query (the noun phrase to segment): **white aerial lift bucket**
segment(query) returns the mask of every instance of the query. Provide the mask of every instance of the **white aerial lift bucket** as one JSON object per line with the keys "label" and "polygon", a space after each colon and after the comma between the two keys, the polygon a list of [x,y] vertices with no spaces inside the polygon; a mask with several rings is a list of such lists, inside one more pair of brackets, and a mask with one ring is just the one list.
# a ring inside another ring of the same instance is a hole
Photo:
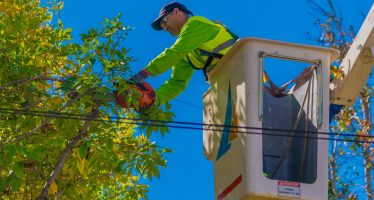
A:
{"label": "white aerial lift bucket", "polygon": [[[237,42],[208,76],[211,87],[204,95],[204,149],[206,157],[214,163],[214,192],[216,200],[265,199],[286,199],[290,198],[327,200],[328,188],[328,136],[317,132],[328,132],[329,123],[328,119],[329,105],[329,75],[330,63],[338,57],[339,52],[333,49],[295,44],[254,38],[244,38]],[[264,80],[264,62],[267,58],[287,60],[309,63],[312,67],[304,72],[308,75],[303,77],[303,81],[297,79],[293,88],[286,94],[276,96],[268,92],[270,87]]]}

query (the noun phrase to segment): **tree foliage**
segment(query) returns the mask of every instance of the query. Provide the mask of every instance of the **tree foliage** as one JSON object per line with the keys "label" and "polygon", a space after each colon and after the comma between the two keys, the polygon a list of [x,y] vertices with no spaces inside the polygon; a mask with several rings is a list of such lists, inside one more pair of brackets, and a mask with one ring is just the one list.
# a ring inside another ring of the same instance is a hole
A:
{"label": "tree foliage", "polygon": [[[171,120],[173,115],[164,108],[154,107],[139,114],[129,109],[123,110],[114,103],[113,91],[118,89],[120,93],[131,89],[123,77],[127,77],[131,72],[128,64],[133,60],[127,54],[127,50],[122,44],[132,27],[122,25],[120,14],[112,19],[105,19],[99,28],[92,28],[78,38],[72,38],[72,28],[65,28],[62,21],[54,16],[63,6],[62,2],[53,3],[47,7],[41,7],[39,1],[27,0],[0,0],[0,158],[0,199],[45,199],[49,198],[66,199],[136,199],[145,198],[148,186],[143,184],[144,180],[159,176],[159,167],[166,167],[165,153],[171,152],[169,149],[160,147],[150,140],[151,132],[169,132],[164,123],[152,124],[152,120]],[[128,96],[128,102],[136,103],[136,96]],[[112,86],[115,81],[116,87]]]}
{"label": "tree foliage", "polygon": [[[355,134],[358,136],[349,139],[363,140],[368,143],[357,142],[351,143],[334,141],[330,143],[329,164],[329,199],[357,199],[361,196],[367,199],[373,199],[373,173],[374,161],[373,163],[374,149],[373,141],[370,137],[374,136],[372,129],[372,116],[371,103],[373,95],[373,86],[370,82],[370,77],[367,84],[363,87],[358,99],[353,107],[344,107],[339,114],[334,117],[332,131],[339,134],[335,138],[341,138],[340,134],[347,133]],[[338,15],[335,4],[330,0],[326,0],[327,6],[325,7],[317,3],[313,0],[309,0],[311,7],[317,12],[320,17],[316,20],[315,25],[319,28],[320,32],[317,42],[324,46],[335,48],[339,50],[341,54],[338,60],[334,64],[338,66],[347,53],[357,32],[353,25],[345,26],[343,22],[343,16]],[[338,67],[332,65],[331,70],[332,78],[340,78],[344,75]]]}

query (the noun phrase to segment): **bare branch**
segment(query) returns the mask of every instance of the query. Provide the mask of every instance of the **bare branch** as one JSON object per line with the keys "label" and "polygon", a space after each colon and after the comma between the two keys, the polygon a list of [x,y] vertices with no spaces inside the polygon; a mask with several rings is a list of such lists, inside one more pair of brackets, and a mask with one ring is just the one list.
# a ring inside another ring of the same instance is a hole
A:
{"label": "bare branch", "polygon": [[338,181],[337,174],[337,170],[336,161],[334,155],[331,155],[329,162],[330,168],[331,184],[332,190],[334,194],[337,198],[345,198],[346,196],[338,191],[336,186]]}
{"label": "bare branch", "polygon": [[334,5],[331,0],[327,0],[332,12],[334,16],[337,16],[336,13]]}
{"label": "bare branch", "polygon": [[329,12],[325,9],[322,7],[317,3],[313,0],[308,0],[308,1],[314,9],[326,16],[329,16]]}

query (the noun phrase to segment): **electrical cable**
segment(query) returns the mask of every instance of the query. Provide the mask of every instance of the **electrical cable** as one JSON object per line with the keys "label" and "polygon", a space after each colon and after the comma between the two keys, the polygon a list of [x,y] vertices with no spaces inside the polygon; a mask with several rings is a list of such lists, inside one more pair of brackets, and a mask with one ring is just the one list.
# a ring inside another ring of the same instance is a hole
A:
{"label": "electrical cable", "polygon": [[[187,122],[166,121],[160,120],[148,120],[149,122],[144,123],[141,119],[127,118],[113,117],[93,116],[74,114],[55,113],[40,111],[34,112],[11,109],[7,109],[0,108],[0,113],[6,114],[21,115],[26,115],[44,117],[49,117],[65,119],[78,120],[90,120],[102,122],[131,124],[146,125],[160,127],[176,128],[180,129],[199,130],[217,131],[226,132],[230,132],[247,134],[258,135],[267,135],[279,137],[286,137],[305,138],[312,139],[331,140],[343,142],[351,142],[370,143],[374,143],[374,141],[369,141],[353,139],[342,139],[336,138],[318,137],[318,132],[313,136],[302,136],[290,134],[280,134],[264,132],[239,131],[225,130],[224,127],[234,128],[238,128],[260,130],[274,131],[291,132],[293,133],[298,132],[311,133],[307,131],[299,131],[276,129],[263,128],[234,126],[216,125],[199,123]],[[211,126],[223,127],[223,129],[215,129],[200,127],[196,127],[176,125],[166,125],[166,123],[174,123],[188,125],[198,125],[202,126],[206,125]],[[348,134],[344,134],[347,136],[360,137],[364,137],[358,135]],[[344,135],[340,134],[330,133],[330,135],[344,136]],[[366,135],[367,138],[373,139],[374,137]],[[107,118],[111,120],[97,119],[100,118]],[[130,122],[122,121],[124,120],[128,120]],[[323,136],[327,133],[322,133]]]}
{"label": "electrical cable", "polygon": [[173,100],[175,101],[182,104],[195,108],[199,109],[203,109],[202,108],[201,106],[198,106],[194,104],[181,100],[180,100],[176,98],[176,99]]}
{"label": "electrical cable", "polygon": [[[190,122],[173,121],[159,120],[148,120],[147,121],[159,123],[178,124],[193,126],[207,126],[225,128],[236,128],[254,130],[260,130],[282,132],[301,133],[305,133],[318,135],[333,135],[349,137],[354,137],[369,138],[373,140],[374,136],[366,135],[360,135],[340,133],[336,134],[337,133],[325,132],[309,131],[293,130],[281,129],[257,127],[239,126],[232,126],[217,124],[210,124]],[[0,108],[1,112],[7,114],[14,114],[33,115],[29,113],[39,113],[33,116],[49,117],[69,119],[82,120],[86,120],[89,115],[77,114],[65,113],[57,112],[33,111],[28,110],[26,114],[25,111],[13,109]],[[104,117],[104,118],[120,120],[142,121],[142,119],[115,117],[111,116],[112,117]],[[214,130],[212,129],[176,126],[167,125],[167,127],[174,128],[181,128],[199,130]],[[198,107],[198,106],[186,103],[178,100],[178,102],[191,106]],[[117,121],[110,120],[104,121],[106,120],[100,120],[107,122],[119,122]],[[154,126],[159,126],[159,124],[154,124],[148,123],[149,125]],[[220,129],[214,131],[225,131]],[[290,135],[282,135],[284,136],[291,137]],[[97,118],[104,116],[94,116]],[[278,134],[273,134],[276,136],[281,136]],[[143,123],[137,122],[138,125]],[[101,77],[105,74],[100,74]],[[17,113],[11,113],[10,111],[15,112]],[[63,116],[56,116],[58,115],[65,115]],[[76,117],[70,117],[74,115]],[[96,118],[95,121],[99,121]],[[320,139],[326,139],[325,137]],[[348,141],[354,141],[353,139]],[[319,139],[318,137],[314,139]]]}
{"label": "electrical cable", "polygon": [[[351,134],[343,134],[345,133],[338,134],[331,132],[306,131],[300,130],[280,129],[274,128],[270,128],[243,126],[221,125],[223,124],[211,124],[192,122],[177,121],[159,120],[154,120],[148,119],[148,121],[160,123],[177,124],[187,125],[194,126],[211,126],[223,128],[238,128],[243,129],[264,130],[271,131],[284,132],[288,132],[307,133],[311,134],[330,135],[336,135],[340,136],[355,137],[359,135]],[[1,108],[0,106],[0,114],[2,110],[3,111],[21,112],[23,113],[28,112],[33,113],[52,114],[69,116],[82,117],[87,117],[90,115],[80,114],[66,113],[58,112],[48,111],[26,110],[28,111],[13,109]],[[107,117],[101,116],[94,116],[96,117],[101,117],[111,119],[121,120],[140,121],[144,121],[144,119],[138,118],[133,118],[119,117],[113,116]],[[374,136],[364,135],[359,137],[365,137],[374,138]],[[32,114],[27,114],[30,115]]]}

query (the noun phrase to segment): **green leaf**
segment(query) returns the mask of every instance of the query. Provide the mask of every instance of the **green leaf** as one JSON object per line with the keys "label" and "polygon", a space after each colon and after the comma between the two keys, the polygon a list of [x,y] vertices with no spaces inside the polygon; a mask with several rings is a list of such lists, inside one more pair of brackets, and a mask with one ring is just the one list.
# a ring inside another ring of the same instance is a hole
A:
{"label": "green leaf", "polygon": [[64,34],[70,34],[71,33],[73,29],[71,28],[67,28],[64,30]]}
{"label": "green leaf", "polygon": [[40,158],[40,154],[41,156],[42,152],[33,151],[29,151],[27,155],[28,158],[32,160],[39,160]]}
{"label": "green leaf", "polygon": [[4,178],[0,178],[0,193],[1,193],[5,190],[6,182]]}
{"label": "green leaf", "polygon": [[21,180],[14,176],[12,176],[9,181],[9,182],[11,186],[11,190],[14,192],[18,191],[21,185]]}
{"label": "green leaf", "polygon": [[80,158],[85,158],[88,152],[89,144],[87,142],[83,141],[82,144],[79,149],[79,154]]}
{"label": "green leaf", "polygon": [[8,156],[8,158],[12,159],[15,155],[17,151],[16,147],[13,145],[8,145],[10,146],[6,146],[4,149],[5,152]]}
{"label": "green leaf", "polygon": [[146,174],[146,175],[151,182],[153,178],[153,177],[151,172],[149,170]]}
{"label": "green leaf", "polygon": [[127,49],[123,47],[121,47],[122,56],[123,54],[125,56],[127,53]]}
{"label": "green leaf", "polygon": [[166,110],[170,110],[171,108],[171,104],[167,103],[165,105]]}
{"label": "green leaf", "polygon": [[17,162],[16,166],[15,164],[14,172],[16,176],[20,179],[22,179],[24,176],[24,167],[23,162]]}

